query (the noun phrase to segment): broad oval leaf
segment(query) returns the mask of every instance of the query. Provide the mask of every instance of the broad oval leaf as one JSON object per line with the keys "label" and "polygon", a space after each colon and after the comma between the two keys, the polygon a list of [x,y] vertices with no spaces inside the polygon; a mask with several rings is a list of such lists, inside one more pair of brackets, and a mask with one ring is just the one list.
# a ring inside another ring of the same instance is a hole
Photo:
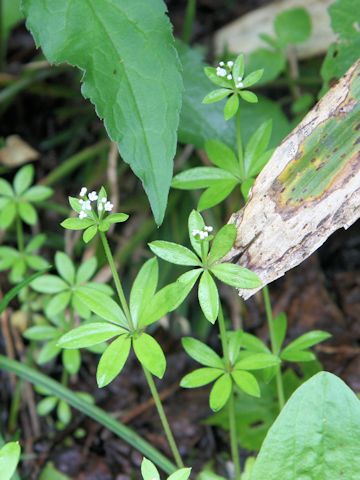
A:
{"label": "broad oval leaf", "polygon": [[57,345],[58,347],[71,349],[76,348],[86,348],[103,342],[115,336],[127,333],[124,329],[115,325],[103,322],[94,322],[83,325],[72,330],[64,335],[58,340]]}
{"label": "broad oval leaf", "polygon": [[4,445],[0,450],[0,468],[1,476],[2,480],[10,480],[15,472],[17,465],[19,461],[21,450],[18,442],[11,442]]}
{"label": "broad oval leaf", "polygon": [[237,288],[247,289],[256,288],[261,285],[261,281],[257,275],[249,270],[243,267],[234,264],[226,263],[221,264],[212,266],[211,271],[218,279],[227,284],[233,286]]}
{"label": "broad oval leaf", "polygon": [[139,337],[133,339],[133,346],[136,356],[141,364],[154,375],[159,378],[162,378],[165,372],[166,366],[166,359],[162,350],[158,342],[152,337],[146,333],[142,333]]}
{"label": "broad oval leaf", "polygon": [[231,394],[232,387],[232,383],[231,378],[229,374],[224,374],[217,380],[211,390],[209,399],[210,407],[213,411],[218,411],[225,406]]}
{"label": "broad oval leaf", "polygon": [[224,370],[206,367],[197,369],[183,377],[179,385],[184,388],[194,388],[201,387],[210,383],[217,379],[217,378],[224,373]]}
{"label": "broad oval leaf", "polygon": [[181,103],[182,85],[180,69],[165,5],[162,0],[150,0],[145,2],[141,0],[88,0],[84,2],[74,2],[70,0],[23,0],[23,9],[27,19],[27,25],[34,37],[37,45],[41,46],[48,60],[55,63],[67,62],[78,67],[84,72],[82,90],[84,97],[90,99],[104,123],[110,138],[118,143],[122,157],[142,181],[150,202],[157,224],[162,222],[172,175],[172,163],[176,147],[176,131],[178,126]]}
{"label": "broad oval leaf", "polygon": [[127,321],[125,316],[119,305],[109,296],[94,288],[86,286],[81,286],[76,290],[76,294],[79,299],[94,313],[98,315],[108,321],[127,327]]}
{"label": "broad oval leaf", "polygon": [[182,344],[187,354],[192,358],[199,363],[208,367],[223,369],[224,365],[222,360],[216,352],[215,352],[208,346],[202,342],[194,338],[188,337],[182,338]]}
{"label": "broad oval leaf", "polygon": [[126,335],[121,335],[110,344],[102,355],[99,362],[96,375],[98,387],[101,388],[109,384],[120,373],[124,366],[129,355],[131,346],[131,339]]}
{"label": "broad oval leaf", "polygon": [[250,480],[290,480],[299,479],[319,480],[338,479],[349,480],[358,478],[360,469],[360,457],[358,453],[360,449],[360,405],[359,400],[353,392],[337,377],[327,372],[321,372],[313,377],[296,390],[267,434],[251,474]]}

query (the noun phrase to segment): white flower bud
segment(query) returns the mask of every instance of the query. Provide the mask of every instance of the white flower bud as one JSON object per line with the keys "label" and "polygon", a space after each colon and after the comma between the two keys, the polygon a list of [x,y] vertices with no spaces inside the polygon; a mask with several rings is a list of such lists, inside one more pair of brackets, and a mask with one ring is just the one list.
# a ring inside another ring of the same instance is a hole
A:
{"label": "white flower bud", "polygon": [[79,217],[81,219],[83,219],[87,217],[88,216],[86,212],[82,210],[81,212],[80,210]]}
{"label": "white flower bud", "polygon": [[112,211],[113,207],[113,204],[109,201],[107,201],[104,206],[105,211],[109,211],[108,212]]}
{"label": "white flower bud", "polygon": [[91,191],[93,192],[89,193],[88,197],[90,201],[96,201],[98,198],[97,192],[95,191]]}
{"label": "white flower bud", "polygon": [[81,197],[85,196],[87,192],[87,188],[86,187],[82,187],[79,196],[80,194],[80,198]]}
{"label": "white flower bud", "polygon": [[232,61],[228,61],[227,64],[228,67],[232,68],[234,64],[234,62]]}

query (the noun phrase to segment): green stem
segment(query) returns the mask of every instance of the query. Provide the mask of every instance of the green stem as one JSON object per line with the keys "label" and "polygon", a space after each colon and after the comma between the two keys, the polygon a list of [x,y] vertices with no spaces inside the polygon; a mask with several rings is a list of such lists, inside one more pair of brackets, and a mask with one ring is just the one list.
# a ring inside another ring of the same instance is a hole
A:
{"label": "green stem", "polygon": [[[273,355],[278,355],[278,348],[276,344],[274,329],[274,322],[273,317],[270,297],[269,290],[266,285],[262,290],[264,302],[269,331],[272,351]],[[281,369],[281,365],[277,370],[276,375],[277,397],[278,395],[279,410],[281,411],[285,404],[285,399]]]}
{"label": "green stem", "polygon": [[185,43],[190,43],[191,37],[192,35],[193,25],[196,13],[196,0],[188,0],[187,2],[187,6],[186,10],[185,17],[183,32],[182,36]]}
{"label": "green stem", "polygon": [[114,260],[108,241],[104,232],[100,232],[100,236],[103,246],[112,274],[115,285],[119,298],[121,305],[123,309],[128,322],[129,328],[133,331],[135,327],[134,326],[131,315],[120,280],[115,264]]}
{"label": "green stem", "polygon": [[21,253],[24,251],[24,238],[23,231],[22,222],[18,214],[16,217],[16,231],[18,248]]}
{"label": "green stem", "polygon": [[241,126],[240,109],[238,109],[236,116],[236,140],[238,156],[241,178],[244,179],[245,172],[244,167],[244,158],[242,142],[241,133]]}
{"label": "green stem", "polygon": [[[228,408],[229,421],[230,433],[230,439],[231,453],[235,470],[235,480],[241,480],[241,469],[239,457],[238,442],[237,443],[236,421],[235,409],[234,396],[234,389],[232,383],[230,398],[229,397]],[[219,306],[219,311],[218,320],[223,353],[227,368],[231,368],[229,355],[227,334],[223,312],[221,304]]]}
{"label": "green stem", "polygon": [[66,402],[74,408],[83,413],[105,427],[133,447],[142,453],[146,457],[170,475],[176,469],[175,465],[171,462],[155,448],[131,429],[116,420],[110,415],[98,407],[82,399],[78,395],[51,378],[26,365],[2,355],[0,355],[0,369],[13,373],[19,377],[33,384],[46,389],[53,395]]}
{"label": "green stem", "polygon": [[150,372],[143,366],[143,370],[152,395],[160,418],[164,432],[165,432],[169,445],[178,468],[183,468],[184,466],[181,456],[178,449],[173,435],[165,413],[162,403],[153,378]]}

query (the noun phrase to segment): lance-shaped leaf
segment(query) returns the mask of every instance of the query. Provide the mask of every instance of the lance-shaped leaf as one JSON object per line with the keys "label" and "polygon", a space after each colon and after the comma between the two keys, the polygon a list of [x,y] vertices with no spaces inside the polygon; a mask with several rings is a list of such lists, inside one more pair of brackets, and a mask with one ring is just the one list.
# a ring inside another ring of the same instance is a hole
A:
{"label": "lance-shaped leaf", "polygon": [[82,94],[94,104],[99,117],[104,120],[105,127],[111,139],[119,144],[119,149],[123,159],[130,165],[136,175],[141,179],[150,201],[156,222],[160,224],[163,218],[172,175],[172,163],[176,146],[176,133],[181,105],[182,83],[179,63],[175,49],[164,2],[160,0],[150,0],[145,2],[141,0],[88,0],[80,2],[51,0],[23,0],[22,4],[27,20],[27,25],[34,37],[37,45],[41,46],[47,59],[54,63],[66,62],[79,68],[84,72]]}
{"label": "lance-shaped leaf", "polygon": [[[237,257],[239,264],[250,269],[259,275],[265,285],[283,275],[286,271],[300,263],[324,243],[327,238],[336,230],[342,227],[347,228],[360,216],[360,120],[360,61],[358,61],[339,82],[314,108],[276,150],[270,160],[257,179],[244,209],[233,215],[231,222],[237,225],[237,242],[226,260]],[[259,289],[239,290],[242,296],[246,299]]]}
{"label": "lance-shaped leaf", "polygon": [[327,372],[320,372],[304,384],[294,393],[269,431],[261,448],[260,452],[250,476],[250,480],[279,480],[312,479],[316,480],[337,479],[354,479],[358,477],[360,469],[360,458],[358,454],[360,446],[359,432],[360,424],[360,402],[354,393],[337,377]]}

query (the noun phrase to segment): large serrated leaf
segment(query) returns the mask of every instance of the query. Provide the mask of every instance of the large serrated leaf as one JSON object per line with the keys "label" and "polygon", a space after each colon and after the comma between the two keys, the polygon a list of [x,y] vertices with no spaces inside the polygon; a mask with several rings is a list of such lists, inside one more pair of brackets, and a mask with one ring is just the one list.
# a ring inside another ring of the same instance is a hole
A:
{"label": "large serrated leaf", "polygon": [[360,442],[358,433],[360,428],[360,402],[354,393],[337,377],[327,372],[321,372],[314,376],[299,388],[292,396],[271,428],[265,440],[250,476],[251,480],[293,480],[297,479],[318,480],[338,479],[350,480],[359,478],[360,466],[360,458],[358,454],[360,446]]}
{"label": "large serrated leaf", "polygon": [[48,60],[55,63],[66,62],[79,68],[84,72],[82,88],[82,94],[94,104],[99,117],[104,120],[104,124],[111,139],[119,144],[119,149],[123,158],[142,181],[150,201],[156,222],[160,225],[164,215],[172,174],[172,163],[176,147],[176,133],[181,105],[182,83],[179,63],[173,43],[170,24],[165,14],[166,8],[162,0],[85,0],[81,1],[61,0],[22,0],[22,6],[27,18],[27,25],[36,40],[37,45],[41,46]]}

